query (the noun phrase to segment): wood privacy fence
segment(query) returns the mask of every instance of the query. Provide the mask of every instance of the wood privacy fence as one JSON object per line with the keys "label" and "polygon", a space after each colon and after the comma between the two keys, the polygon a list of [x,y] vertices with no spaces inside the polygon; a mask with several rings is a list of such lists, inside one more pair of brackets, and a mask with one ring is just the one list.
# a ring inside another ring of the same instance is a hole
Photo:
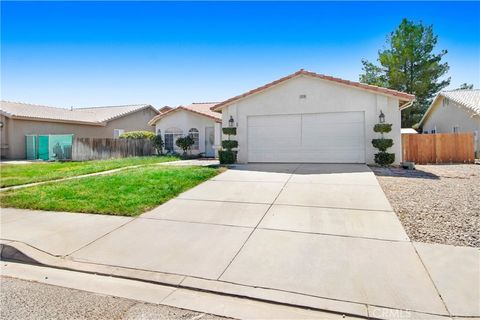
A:
{"label": "wood privacy fence", "polygon": [[411,161],[420,164],[462,163],[474,163],[475,158],[474,153],[474,138],[473,133],[445,133],[441,134],[402,134],[402,148],[404,161]]}
{"label": "wood privacy fence", "polygon": [[80,161],[130,157],[137,156],[148,156],[154,154],[155,150],[150,139],[121,139],[99,138],[75,138],[73,142],[72,151],[72,160]]}

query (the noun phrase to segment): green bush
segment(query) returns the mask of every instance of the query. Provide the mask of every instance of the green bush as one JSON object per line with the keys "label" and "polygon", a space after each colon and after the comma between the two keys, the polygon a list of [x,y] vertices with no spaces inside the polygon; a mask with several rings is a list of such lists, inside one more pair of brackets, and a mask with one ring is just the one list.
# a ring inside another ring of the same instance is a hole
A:
{"label": "green bush", "polygon": [[395,154],[391,153],[381,152],[375,154],[375,163],[376,163],[382,166],[386,166],[392,164],[395,160]]}
{"label": "green bush", "polygon": [[387,150],[389,148],[393,146],[393,140],[391,139],[373,139],[372,141],[372,145],[376,148],[383,152]]}
{"label": "green bush", "polygon": [[231,150],[223,150],[219,151],[219,158],[220,164],[232,164],[236,162],[236,152]]}
{"label": "green bush", "polygon": [[236,135],[236,129],[238,128],[234,127],[224,127],[226,128],[222,128],[223,134],[228,135]]}
{"label": "green bush", "polygon": [[176,141],[176,145],[183,150],[184,156],[187,152],[195,142],[193,138],[189,135],[186,135],[188,136],[178,138]]}
{"label": "green bush", "polygon": [[154,133],[150,131],[129,131],[131,132],[126,132],[120,135],[119,138],[124,139],[152,139],[156,136],[155,133]]}
{"label": "green bush", "polygon": [[375,124],[374,128],[374,132],[381,133],[387,133],[391,131],[392,129],[392,124],[382,123],[378,123],[380,124]]}
{"label": "green bush", "polygon": [[151,139],[154,147],[158,152],[159,154],[163,154],[164,141],[163,140],[161,136],[162,135],[156,135]]}
{"label": "green bush", "polygon": [[229,150],[238,147],[238,141],[234,140],[223,140],[222,143],[222,148]]}

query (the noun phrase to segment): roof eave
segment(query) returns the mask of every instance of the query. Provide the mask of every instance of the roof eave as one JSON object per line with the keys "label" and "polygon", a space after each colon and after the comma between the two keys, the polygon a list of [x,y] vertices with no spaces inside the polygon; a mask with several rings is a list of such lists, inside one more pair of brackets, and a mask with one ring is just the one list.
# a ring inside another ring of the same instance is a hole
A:
{"label": "roof eave", "polygon": [[[222,109],[240,101],[290,80],[302,76],[310,76],[310,77],[327,81],[333,82],[339,85],[342,85],[382,95],[396,98],[402,101],[411,102],[415,100],[415,96],[410,94],[395,91],[387,88],[377,87],[378,89],[357,86],[354,82],[337,78],[322,75],[311,72],[300,70],[288,76],[279,79],[257,88],[224,101],[212,107],[211,110],[217,112],[221,112]],[[391,91],[393,92],[383,92],[378,90]]]}
{"label": "roof eave", "polygon": [[54,119],[48,118],[28,117],[11,115],[10,118],[16,120],[39,121],[37,122],[52,122],[59,123],[78,124],[84,125],[99,126],[105,126],[108,125],[104,122],[96,122],[80,121],[72,120]]}

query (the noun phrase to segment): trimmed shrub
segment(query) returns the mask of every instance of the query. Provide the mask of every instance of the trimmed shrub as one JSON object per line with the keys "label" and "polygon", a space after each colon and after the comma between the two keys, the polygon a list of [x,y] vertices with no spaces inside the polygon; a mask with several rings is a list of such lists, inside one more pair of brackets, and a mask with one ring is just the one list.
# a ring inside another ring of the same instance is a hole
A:
{"label": "trimmed shrub", "polygon": [[395,160],[395,154],[391,153],[381,152],[375,154],[375,159],[374,159],[376,163],[382,166],[386,166],[392,164]]}
{"label": "trimmed shrub", "polygon": [[387,133],[391,131],[392,129],[392,124],[382,123],[378,123],[380,124],[375,124],[374,128],[374,132],[381,133]]}
{"label": "trimmed shrub", "polygon": [[224,127],[223,129],[222,127],[223,134],[231,136],[229,135],[236,135],[236,129],[238,128],[234,127]]}
{"label": "trimmed shrub", "polygon": [[164,141],[163,140],[161,136],[162,135],[156,135],[151,139],[154,147],[157,151],[159,154],[163,154]]}
{"label": "trimmed shrub", "polygon": [[234,140],[223,140],[222,143],[222,148],[229,150],[238,147],[238,141]]}
{"label": "trimmed shrub", "polygon": [[236,152],[231,150],[220,150],[219,153],[219,158],[220,164],[232,164],[236,162]]}
{"label": "trimmed shrub", "polygon": [[156,136],[154,132],[148,131],[129,131],[131,132],[126,132],[120,135],[119,138],[122,139],[152,139]]}
{"label": "trimmed shrub", "polygon": [[393,146],[393,140],[391,139],[373,139],[372,141],[372,145],[377,149],[378,149],[383,152],[384,152],[389,148]]}
{"label": "trimmed shrub", "polygon": [[184,156],[187,152],[195,142],[193,138],[189,135],[186,135],[188,136],[178,138],[176,141],[176,145],[183,150]]}

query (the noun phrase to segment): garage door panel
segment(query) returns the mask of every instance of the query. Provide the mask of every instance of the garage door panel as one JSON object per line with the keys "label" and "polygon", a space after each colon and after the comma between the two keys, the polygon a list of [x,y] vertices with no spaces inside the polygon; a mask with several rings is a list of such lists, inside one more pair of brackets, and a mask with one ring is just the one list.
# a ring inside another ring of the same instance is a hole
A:
{"label": "garage door panel", "polygon": [[254,116],[248,118],[248,162],[318,162],[333,163],[337,162],[352,163],[365,163],[364,112],[343,112],[341,113],[329,113],[286,115]]}

